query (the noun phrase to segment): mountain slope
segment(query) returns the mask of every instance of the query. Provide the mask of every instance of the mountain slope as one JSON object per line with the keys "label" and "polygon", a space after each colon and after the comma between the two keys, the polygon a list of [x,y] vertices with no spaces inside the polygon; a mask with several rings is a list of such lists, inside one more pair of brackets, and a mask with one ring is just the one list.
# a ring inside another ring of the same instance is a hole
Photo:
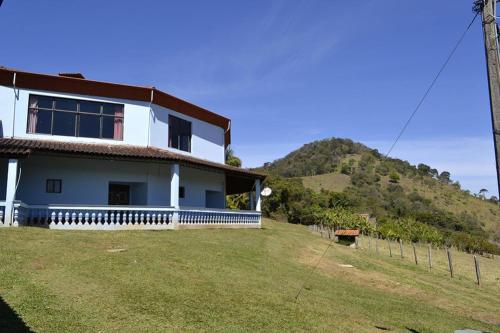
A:
{"label": "mountain slope", "polygon": [[440,173],[435,169],[423,164],[414,166],[405,161],[390,158],[386,159],[377,151],[347,139],[332,138],[307,144],[281,159],[266,164],[264,168],[270,174],[301,179],[304,186],[318,192],[324,190],[347,193],[359,203],[357,210],[369,212],[377,217],[402,214],[415,215],[425,222],[439,227],[445,225],[448,229],[473,233],[481,233],[493,240],[500,241],[500,206],[491,201],[477,198],[460,189],[460,185],[452,181],[448,172],[444,171]]}

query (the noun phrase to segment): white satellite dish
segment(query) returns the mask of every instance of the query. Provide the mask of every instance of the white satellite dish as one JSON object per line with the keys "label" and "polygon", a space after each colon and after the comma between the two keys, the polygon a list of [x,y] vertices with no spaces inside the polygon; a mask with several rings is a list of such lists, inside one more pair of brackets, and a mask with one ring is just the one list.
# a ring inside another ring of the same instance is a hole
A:
{"label": "white satellite dish", "polygon": [[272,192],[271,188],[267,187],[266,187],[261,191],[261,195],[265,197],[269,196],[269,194],[270,196]]}

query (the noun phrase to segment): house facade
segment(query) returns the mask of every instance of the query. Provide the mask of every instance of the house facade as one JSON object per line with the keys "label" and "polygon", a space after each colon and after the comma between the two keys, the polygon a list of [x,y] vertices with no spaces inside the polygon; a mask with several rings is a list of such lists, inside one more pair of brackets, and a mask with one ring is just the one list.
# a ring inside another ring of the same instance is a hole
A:
{"label": "house facade", "polygon": [[[260,227],[260,185],[265,175],[224,164],[226,147],[230,144],[230,120],[224,117],[165,93],[153,87],[143,87],[87,80],[80,74],[47,75],[0,68],[0,226],[35,225],[61,229],[168,229],[206,227]],[[226,194],[251,193],[252,204],[247,211],[227,210],[225,204]]]}

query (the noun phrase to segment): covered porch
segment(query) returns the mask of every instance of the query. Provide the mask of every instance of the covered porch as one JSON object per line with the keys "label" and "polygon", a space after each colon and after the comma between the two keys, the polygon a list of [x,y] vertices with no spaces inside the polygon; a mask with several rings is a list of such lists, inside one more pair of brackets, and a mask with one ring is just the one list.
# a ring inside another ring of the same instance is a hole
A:
{"label": "covered porch", "polygon": [[[128,147],[120,146],[106,147],[90,144],[74,144],[15,139],[0,139],[0,226],[36,226],[54,229],[79,230],[179,229],[186,228],[260,228],[260,192],[261,180],[265,177],[255,172],[176,154],[155,148]],[[249,192],[254,199],[247,210],[226,210],[225,195]]]}

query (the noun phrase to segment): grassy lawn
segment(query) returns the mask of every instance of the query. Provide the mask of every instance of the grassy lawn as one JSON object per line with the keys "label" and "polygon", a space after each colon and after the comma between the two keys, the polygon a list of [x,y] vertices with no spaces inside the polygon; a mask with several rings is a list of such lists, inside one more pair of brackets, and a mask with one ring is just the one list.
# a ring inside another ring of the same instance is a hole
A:
{"label": "grassy lawn", "polygon": [[[311,265],[316,262],[329,242],[310,232],[306,228],[267,220],[262,230],[214,230],[95,232],[66,232],[32,228],[0,229],[0,318],[0,332],[8,331],[7,325],[14,325],[16,315],[34,331],[51,332],[229,331],[304,331],[383,332],[376,326],[396,332],[452,332],[456,329],[467,328],[496,332],[500,331],[500,292],[497,275],[480,287],[474,285],[472,278],[464,274],[451,279],[443,268],[429,272],[425,266],[363,249],[357,250],[335,244],[331,247],[318,269],[311,274]],[[295,295],[306,277],[307,281],[299,300],[295,303]],[[356,268],[344,268],[339,264],[351,264]],[[126,249],[122,251],[109,252],[113,249]]]}

